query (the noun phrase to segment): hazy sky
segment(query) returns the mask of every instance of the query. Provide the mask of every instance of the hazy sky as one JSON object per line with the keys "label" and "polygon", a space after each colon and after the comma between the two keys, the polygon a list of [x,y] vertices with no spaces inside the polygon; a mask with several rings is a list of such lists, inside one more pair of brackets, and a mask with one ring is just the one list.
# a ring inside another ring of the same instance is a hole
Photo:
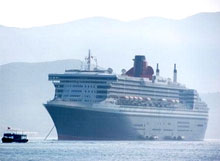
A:
{"label": "hazy sky", "polygon": [[177,19],[182,18],[201,12],[213,12],[220,11],[220,0],[0,0],[0,25],[20,27],[26,27],[39,26],[53,24],[57,24],[83,18],[97,16],[102,16],[121,20],[126,21],[137,19],[150,16],[160,16],[168,18]]}

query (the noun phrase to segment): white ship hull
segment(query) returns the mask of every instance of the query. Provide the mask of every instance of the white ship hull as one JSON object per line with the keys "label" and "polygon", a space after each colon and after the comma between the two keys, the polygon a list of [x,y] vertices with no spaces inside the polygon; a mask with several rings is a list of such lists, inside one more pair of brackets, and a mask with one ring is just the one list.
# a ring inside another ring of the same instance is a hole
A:
{"label": "white ship hull", "polygon": [[156,139],[161,140],[184,140],[195,141],[204,139],[208,119],[207,113],[198,112],[194,111],[177,111],[167,110],[143,109],[136,109],[131,107],[127,108],[110,106],[111,107],[100,104],[89,106],[85,104],[76,103],[58,102],[52,102],[45,105],[47,109],[53,120],[57,130],[59,140],[152,140]]}

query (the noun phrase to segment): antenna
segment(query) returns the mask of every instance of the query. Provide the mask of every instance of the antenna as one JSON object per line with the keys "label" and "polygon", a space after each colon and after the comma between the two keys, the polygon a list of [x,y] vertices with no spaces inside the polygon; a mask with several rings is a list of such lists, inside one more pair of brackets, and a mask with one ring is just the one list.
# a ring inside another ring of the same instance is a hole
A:
{"label": "antenna", "polygon": [[159,64],[157,63],[156,76],[159,76],[159,72],[160,72],[159,68]]}
{"label": "antenna", "polygon": [[87,63],[88,65],[88,71],[90,71],[91,63],[91,57],[90,50],[89,48],[88,55],[88,59]]}
{"label": "antenna", "polygon": [[81,70],[83,70],[83,62],[81,62]]}
{"label": "antenna", "polygon": [[[91,69],[91,61],[94,60],[96,64],[96,68],[97,70],[98,66],[97,58],[91,55],[91,51],[89,48],[88,53],[88,57],[85,58],[85,60],[87,63],[87,70],[90,71]],[[93,68],[93,70],[94,70],[94,69]]]}
{"label": "antenna", "polygon": [[177,80],[177,73],[176,64],[174,64],[174,69],[173,78],[173,82],[175,82],[176,84]]}
{"label": "antenna", "polygon": [[94,57],[94,60],[96,64],[96,69],[98,69],[98,62],[96,57]]}

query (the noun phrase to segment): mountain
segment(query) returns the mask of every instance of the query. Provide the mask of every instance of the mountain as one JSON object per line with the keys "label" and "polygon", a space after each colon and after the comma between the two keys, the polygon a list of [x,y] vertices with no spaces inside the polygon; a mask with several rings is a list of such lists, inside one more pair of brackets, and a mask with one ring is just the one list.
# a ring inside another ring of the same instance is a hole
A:
{"label": "mountain", "polygon": [[206,138],[216,139],[220,139],[220,130],[219,126],[220,120],[220,94],[219,92],[217,93],[211,93],[201,94],[201,98],[206,102],[209,108],[209,119],[208,126],[206,134]]}
{"label": "mountain", "polygon": [[[63,73],[65,69],[80,69],[82,62],[78,60],[62,60],[60,61],[55,61],[39,63],[13,63],[2,65],[0,67],[0,131],[0,135],[4,132],[7,127],[22,129],[26,131],[37,132],[36,136],[41,137],[45,137],[50,130],[53,126],[53,123],[49,115],[43,105],[48,100],[52,99],[54,95],[54,88],[52,82],[48,81],[48,73]],[[201,95],[203,100],[207,103],[210,109],[208,127],[206,135],[206,138],[211,139],[220,139],[220,129],[218,124],[220,121],[220,107],[219,109],[220,101],[220,93],[207,93]],[[51,136],[56,137],[56,132],[54,129]]]}
{"label": "mountain", "polygon": [[45,136],[49,131],[53,125],[53,123],[49,115],[43,105],[47,101],[53,98],[54,92],[54,88],[52,82],[48,82],[48,73],[63,73],[67,69],[76,69],[81,67],[81,61],[77,60],[63,60],[59,61],[48,62],[38,63],[13,63],[2,65],[0,67],[0,135],[5,131],[7,127],[18,128],[26,131],[37,132],[37,136]]}
{"label": "mountain", "polygon": [[68,59],[78,59],[83,60],[89,48],[91,49],[93,55],[97,56],[99,65],[106,68],[110,67],[119,73],[122,68],[129,69],[133,62],[131,61],[135,54],[145,54],[149,64],[155,67],[157,62],[160,64],[161,74],[172,78],[173,64],[177,62],[178,72],[178,79],[189,87],[198,89],[204,93],[209,92],[215,92],[220,91],[220,87],[219,83],[220,77],[220,53],[220,12],[215,13],[200,13],[184,19],[178,20],[174,20],[157,17],[150,17],[134,21],[126,22],[100,17],[94,17],[75,21],[67,23],[40,27],[26,28],[25,29],[19,28],[0,26],[0,64],[5,64],[13,62],[37,62]]}

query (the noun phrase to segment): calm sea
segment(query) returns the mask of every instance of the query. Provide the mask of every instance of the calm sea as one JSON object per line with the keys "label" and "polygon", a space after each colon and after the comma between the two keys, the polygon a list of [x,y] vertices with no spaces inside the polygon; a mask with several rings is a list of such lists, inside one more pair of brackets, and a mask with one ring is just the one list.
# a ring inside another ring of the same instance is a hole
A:
{"label": "calm sea", "polygon": [[161,142],[157,141],[31,141],[25,144],[23,143],[18,143],[4,144],[0,143],[0,160],[3,161],[70,161],[96,161],[94,160],[103,161],[159,161],[220,161],[220,141],[187,142],[177,142],[173,141],[169,142],[165,141]]}

